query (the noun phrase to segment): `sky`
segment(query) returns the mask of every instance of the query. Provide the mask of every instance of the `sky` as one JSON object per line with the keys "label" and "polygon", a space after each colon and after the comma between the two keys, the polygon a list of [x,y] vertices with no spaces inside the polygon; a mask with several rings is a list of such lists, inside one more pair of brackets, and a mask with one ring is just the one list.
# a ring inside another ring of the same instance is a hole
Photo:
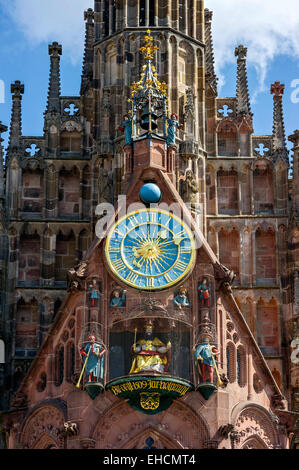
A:
{"label": "sky", "polygon": [[[219,96],[235,96],[236,82],[236,60],[234,54],[235,47],[241,44],[248,48],[248,79],[254,118],[254,134],[272,134],[273,99],[270,93],[270,85],[277,80],[285,84],[284,105],[286,132],[287,136],[299,127],[299,15],[298,0],[284,0],[283,5],[280,0],[206,0],[205,6],[213,11],[213,35],[217,74],[219,78]],[[43,126],[43,114],[46,105],[48,85],[49,67],[48,44],[56,40],[63,45],[63,55],[61,61],[62,95],[70,96],[79,94],[84,40],[84,28],[83,11],[93,6],[93,0],[52,0],[48,3],[44,0],[0,0],[0,121],[6,125],[10,123],[11,105],[10,84],[17,79],[26,85],[23,97],[23,134],[28,136],[41,135]]]}

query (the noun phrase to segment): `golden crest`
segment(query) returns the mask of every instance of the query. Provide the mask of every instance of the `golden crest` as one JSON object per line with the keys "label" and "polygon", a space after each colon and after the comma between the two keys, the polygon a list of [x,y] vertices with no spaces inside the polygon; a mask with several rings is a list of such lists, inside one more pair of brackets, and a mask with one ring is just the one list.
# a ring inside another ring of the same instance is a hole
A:
{"label": "golden crest", "polygon": [[152,409],[150,410],[154,410],[158,408],[160,404],[160,394],[156,392],[152,393],[145,392],[141,392],[140,395],[140,404],[143,409],[147,410]]}

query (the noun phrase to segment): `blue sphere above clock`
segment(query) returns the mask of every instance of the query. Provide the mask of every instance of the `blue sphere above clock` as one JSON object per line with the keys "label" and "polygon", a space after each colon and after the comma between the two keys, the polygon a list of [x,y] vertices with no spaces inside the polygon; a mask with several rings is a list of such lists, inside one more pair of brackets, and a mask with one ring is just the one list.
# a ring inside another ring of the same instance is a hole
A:
{"label": "blue sphere above clock", "polygon": [[161,197],[161,191],[159,187],[156,184],[152,183],[147,183],[142,186],[140,190],[139,195],[142,201],[146,203],[157,203],[160,201]]}
{"label": "blue sphere above clock", "polygon": [[193,234],[189,228],[182,220],[171,213],[158,209],[145,209],[135,211],[122,218],[113,226],[108,235],[105,247],[106,260],[114,276],[127,285],[142,290],[159,290],[166,289],[180,282],[190,271],[193,265],[195,257],[195,246]]}

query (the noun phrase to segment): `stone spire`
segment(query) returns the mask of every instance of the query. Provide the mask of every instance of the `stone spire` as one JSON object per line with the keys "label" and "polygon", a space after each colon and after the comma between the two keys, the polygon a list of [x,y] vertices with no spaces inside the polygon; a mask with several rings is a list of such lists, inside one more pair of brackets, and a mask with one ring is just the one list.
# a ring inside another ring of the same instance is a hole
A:
{"label": "stone spire", "polygon": [[50,46],[49,44],[48,52],[50,56],[50,73],[48,95],[47,112],[54,112],[59,113],[60,111],[60,55],[62,55],[62,46],[57,43],[58,42],[53,42]]}
{"label": "stone spire", "polygon": [[93,57],[94,31],[94,11],[90,8],[84,12],[84,20],[86,21],[85,30],[85,45],[84,52],[83,65],[81,85],[81,94],[83,94],[88,86],[89,86],[92,80],[93,76]]}
{"label": "stone spire", "polygon": [[286,141],[283,110],[282,98],[284,91],[285,85],[280,83],[279,81],[276,81],[271,87],[270,91],[273,96],[274,103],[273,120],[273,154],[277,156],[279,155],[284,158],[288,159],[288,153],[286,145]]}
{"label": "stone spire", "polygon": [[247,72],[246,60],[247,54],[247,49],[243,45],[239,45],[235,50],[235,55],[237,58],[237,89],[236,93],[237,101],[237,115],[251,115],[250,100],[248,87]]}
{"label": "stone spire", "polygon": [[214,92],[217,96],[217,76],[216,78],[214,63],[215,63],[214,54],[213,42],[212,33],[212,22],[213,12],[208,9],[205,9],[205,35],[206,53],[205,57],[206,69],[206,77],[207,81],[210,85]]}
{"label": "stone spire", "polygon": [[4,197],[4,190],[5,186],[4,181],[3,160],[4,155],[3,154],[3,148],[2,143],[4,140],[1,135],[3,133],[7,131],[8,130],[7,126],[3,125],[1,121],[0,122],[0,199]]}
{"label": "stone spire", "polygon": [[24,86],[21,82],[17,80],[11,86],[11,93],[13,94],[12,99],[12,109],[10,129],[9,142],[8,147],[10,152],[11,151],[19,148],[20,144],[20,139],[22,135],[22,110],[21,108],[22,94],[24,94]]}

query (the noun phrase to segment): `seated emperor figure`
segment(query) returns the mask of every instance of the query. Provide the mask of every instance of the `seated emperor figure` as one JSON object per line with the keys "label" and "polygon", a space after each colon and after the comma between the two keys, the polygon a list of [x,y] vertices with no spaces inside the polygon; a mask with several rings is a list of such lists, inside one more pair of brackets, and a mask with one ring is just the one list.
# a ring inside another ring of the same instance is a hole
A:
{"label": "seated emperor figure", "polygon": [[167,372],[169,364],[171,344],[169,341],[166,347],[153,333],[152,325],[146,325],[144,339],[138,340],[136,344],[133,345],[132,350],[135,355],[129,374],[136,373],[142,371],[148,371]]}

